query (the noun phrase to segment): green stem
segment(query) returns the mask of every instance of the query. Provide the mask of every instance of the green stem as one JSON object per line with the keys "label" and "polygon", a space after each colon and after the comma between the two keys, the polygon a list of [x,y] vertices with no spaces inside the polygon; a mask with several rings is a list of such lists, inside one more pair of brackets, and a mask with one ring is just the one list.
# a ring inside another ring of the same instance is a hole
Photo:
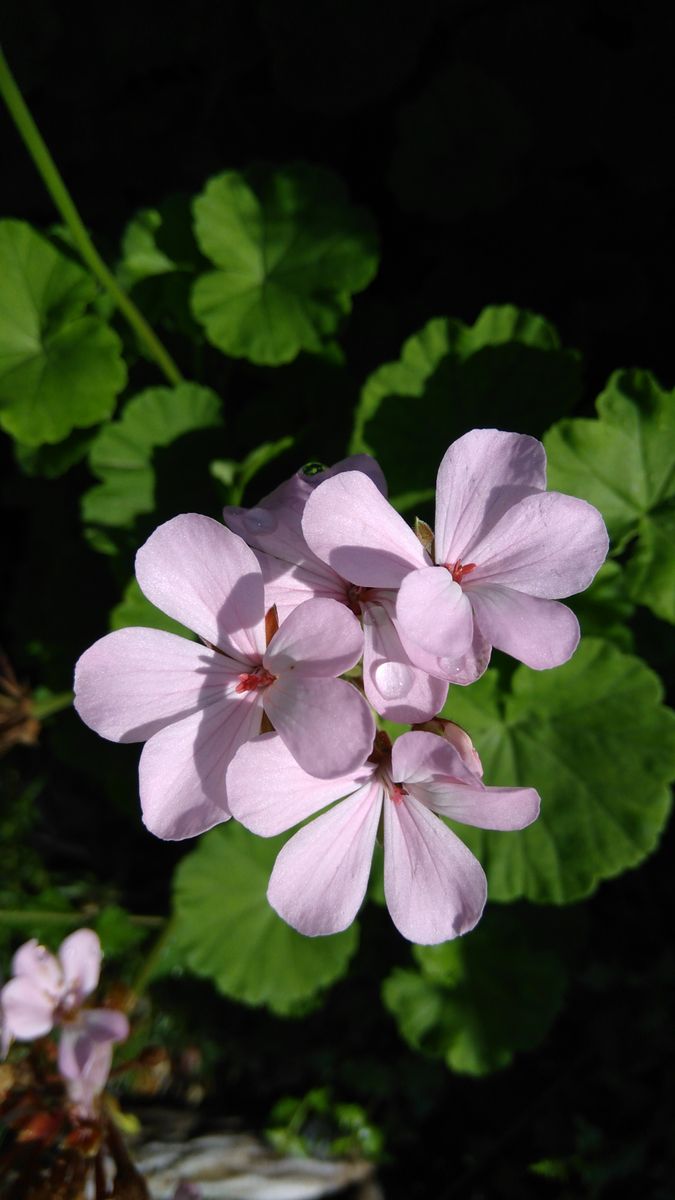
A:
{"label": "green stem", "polygon": [[152,976],[163,953],[174,932],[174,918],[169,918],[150,951],[147,955],[131,987],[132,991],[137,1000],[143,994],[151,980]]}
{"label": "green stem", "polygon": [[[46,910],[28,910],[0,909],[0,925],[4,923],[18,927],[37,923],[46,924],[73,925],[81,925],[84,920],[96,918],[100,913],[96,912],[87,914],[79,912],[58,912]],[[129,920],[140,927],[151,928],[162,928],[166,923],[166,918],[153,915],[139,915],[129,914]]]}
{"label": "green stem", "polygon": [[111,297],[171,385],[179,384],[183,378],[178,368],[143,316],[121,287],[96,250],[62,178],[24,100],[0,47],[0,92],[21,137],[41,176],[46,187],[69,230],[83,260]]}
{"label": "green stem", "polygon": [[70,691],[48,697],[41,701],[33,698],[31,703],[32,713],[38,720],[43,720],[71,706],[73,701],[73,693]]}

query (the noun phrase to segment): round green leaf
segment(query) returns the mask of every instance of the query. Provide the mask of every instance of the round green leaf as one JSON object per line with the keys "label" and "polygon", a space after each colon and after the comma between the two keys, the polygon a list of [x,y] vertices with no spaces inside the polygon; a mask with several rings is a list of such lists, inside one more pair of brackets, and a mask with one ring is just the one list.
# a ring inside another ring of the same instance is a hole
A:
{"label": "round green leaf", "polygon": [[472,327],[448,318],[435,318],[404,344],[399,361],[382,365],[366,380],[356,412],[350,451],[374,453],[387,475],[393,504],[404,511],[432,497],[439,461],[447,445],[471,426],[473,413],[480,413],[480,423],[540,435],[555,417],[571,408],[580,396],[580,368],[577,354],[561,349],[556,330],[540,316],[509,306],[486,307]]}
{"label": "round green leaf", "polygon": [[115,398],[125,385],[126,373],[117,336],[101,319],[83,314],[86,304],[94,298],[96,289],[87,273],[28,225],[15,220],[0,221],[0,425],[28,447],[61,441],[75,428],[90,426],[108,417],[114,408]]}
{"label": "round green leaf", "polygon": [[174,899],[177,945],[191,970],[212,980],[223,994],[251,1005],[266,1005],[281,1016],[291,1014],[319,991],[343,976],[359,942],[356,923],[340,934],[329,937],[305,938],[283,922],[267,903],[266,892],[269,876],[285,837],[259,839],[232,821],[204,835],[196,849],[182,859],[174,879]]}
{"label": "round green leaf", "polygon": [[230,170],[210,180],[202,194],[194,201],[195,231],[201,251],[220,269],[202,275],[193,287],[192,304],[195,317],[204,325],[208,339],[227,354],[269,366],[291,361],[303,350],[318,353],[343,316],[351,310],[351,295],[365,288],[374,276],[378,265],[377,241],[371,219],[365,211],[350,204],[342,181],[329,170],[299,165],[275,171],[265,166],[252,167],[243,174]]}
{"label": "round green leaf", "polygon": [[394,1016],[405,1039],[415,1048],[444,1059],[453,1071],[480,1076],[508,1065],[516,1052],[532,1048],[544,1038],[562,1004],[566,983],[566,969],[555,947],[560,931],[541,914],[527,911],[489,908],[475,931],[465,937],[438,945],[412,948],[421,971],[397,969],[383,982],[383,1000]]}
{"label": "round green leaf", "polygon": [[500,687],[498,672],[491,670],[470,688],[452,688],[444,713],[469,731],[483,761],[486,784],[494,786],[530,786],[538,789],[542,802],[540,819],[519,833],[489,832],[458,825],[455,830],[481,861],[487,873],[490,898],[504,901],[523,896],[542,903],[569,903],[591,893],[599,882],[638,864],[655,848],[670,811],[669,782],[675,778],[675,713],[662,705],[663,691],[660,679],[641,661],[600,640],[584,639],[572,660],[556,670],[536,672],[519,665],[512,677],[510,691]]}
{"label": "round green leaf", "polygon": [[605,517],[611,536],[620,548],[633,541],[626,577],[629,593],[635,602],[645,604],[658,616],[675,624],[675,391],[666,392],[648,371],[630,370],[615,372],[597,401],[598,419],[562,420],[551,429],[545,439],[549,465],[549,486],[579,496],[596,505]]}

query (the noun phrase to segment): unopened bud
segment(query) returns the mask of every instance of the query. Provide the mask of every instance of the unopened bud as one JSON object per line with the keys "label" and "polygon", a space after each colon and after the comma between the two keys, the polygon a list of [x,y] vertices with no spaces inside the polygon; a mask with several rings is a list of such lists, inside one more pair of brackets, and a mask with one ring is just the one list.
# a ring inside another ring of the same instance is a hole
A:
{"label": "unopened bud", "polygon": [[453,746],[458,753],[464,764],[472,773],[482,778],[483,774],[483,767],[479,756],[467,732],[459,725],[449,720],[440,717],[436,717],[424,723],[413,725],[413,730],[429,732],[442,737]]}
{"label": "unopened bud", "polygon": [[433,558],[434,540],[434,532],[428,524],[428,523],[416,517],[414,525],[414,530],[417,537],[420,542],[429,555]]}

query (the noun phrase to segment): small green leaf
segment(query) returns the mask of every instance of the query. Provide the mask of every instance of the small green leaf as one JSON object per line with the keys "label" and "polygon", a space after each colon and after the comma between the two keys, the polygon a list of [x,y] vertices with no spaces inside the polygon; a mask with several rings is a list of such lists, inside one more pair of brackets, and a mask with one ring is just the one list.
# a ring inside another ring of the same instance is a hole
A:
{"label": "small green leaf", "polygon": [[115,630],[131,626],[151,627],[184,636],[194,640],[195,635],[190,631],[157,608],[145,597],[134,577],[126,586],[122,599],[111,611],[109,621],[110,630]]}
{"label": "small green leaf", "polygon": [[86,306],[96,295],[96,286],[84,270],[24,222],[9,220],[0,222],[0,425],[27,446],[61,442],[75,428],[92,426],[110,415],[126,380],[126,369],[120,354],[120,342],[116,334],[99,318],[83,314]]}
{"label": "small green leaf", "polygon": [[567,904],[591,893],[598,883],[640,863],[656,846],[670,811],[669,782],[675,778],[675,713],[663,705],[662,683],[643,661],[599,640],[584,639],[572,660],[556,670],[536,672],[519,665],[513,674],[509,691],[501,688],[497,671],[491,670],[470,688],[453,688],[443,713],[468,730],[483,762],[487,786],[530,786],[537,789],[542,800],[541,815],[534,824],[519,833],[489,832],[458,825],[457,832],[486,868],[491,899],[506,901],[523,896],[540,903]]}
{"label": "small green leaf", "polygon": [[129,527],[139,515],[153,511],[155,475],[152,460],[155,449],[168,446],[181,436],[192,431],[219,427],[221,423],[220,400],[211,390],[189,383],[183,383],[173,388],[149,388],[128,401],[119,420],[103,428],[92,445],[89,457],[91,469],[103,482],[85,493],[82,498],[82,514],[85,521],[108,527]]}
{"label": "small green leaf", "polygon": [[252,167],[242,174],[230,170],[212,179],[194,203],[196,237],[203,252],[219,269],[202,275],[194,285],[192,301],[194,316],[204,325],[208,339],[226,354],[264,365],[274,365],[291,361],[303,350],[319,354],[351,306],[351,295],[364,289],[374,277],[378,264],[377,241],[371,219],[365,211],[350,204],[342,181],[327,169],[298,165],[276,170],[263,166]]}
{"label": "small green leaf", "polygon": [[215,460],[209,464],[210,473],[226,488],[226,503],[236,505],[241,504],[247,484],[268,464],[294,445],[294,437],[286,436],[274,442],[267,442],[257,447],[241,462],[229,460]]}
{"label": "small green leaf", "polygon": [[94,928],[100,939],[104,955],[108,957],[119,957],[143,941],[147,936],[147,930],[140,927],[132,922],[130,915],[126,910],[118,905],[112,904],[104,907],[94,922]]}
{"label": "small green leaf", "polygon": [[555,329],[540,316],[509,306],[485,308],[472,327],[448,318],[435,318],[404,344],[399,361],[381,366],[366,380],[356,412],[350,453],[369,452],[376,456],[386,474],[395,506],[404,511],[432,498],[438,464],[447,446],[474,424],[479,413],[480,423],[540,435],[554,417],[570,409],[580,396],[580,364],[576,353],[562,349]]}
{"label": "small green leaf", "polygon": [[462,938],[436,946],[415,946],[412,950],[421,972],[397,968],[383,983],[383,997],[386,1007],[392,1012],[405,1039],[416,1048],[443,1059],[453,1071],[480,1076],[506,1066],[517,1052],[532,1048],[544,1039],[562,1004],[566,983],[566,970],[555,943],[568,934],[557,929],[554,915],[518,909],[488,909],[474,932]]}
{"label": "small green leaf", "polygon": [[549,486],[584,498],[600,508],[619,551],[635,538],[625,577],[631,599],[647,606],[658,616],[675,624],[675,391],[666,392],[648,371],[627,370],[614,373],[596,403],[598,419],[562,420],[550,430],[545,439],[549,465]]}
{"label": "small green leaf", "polygon": [[331,937],[305,938],[283,922],[270,907],[266,898],[267,883],[277,854],[286,838],[259,839],[232,821],[204,835],[196,849],[182,860],[174,876],[175,942],[191,970],[212,980],[223,994],[250,1005],[266,1005],[277,1014],[292,1015],[307,1000],[342,976],[358,944],[357,925]]}

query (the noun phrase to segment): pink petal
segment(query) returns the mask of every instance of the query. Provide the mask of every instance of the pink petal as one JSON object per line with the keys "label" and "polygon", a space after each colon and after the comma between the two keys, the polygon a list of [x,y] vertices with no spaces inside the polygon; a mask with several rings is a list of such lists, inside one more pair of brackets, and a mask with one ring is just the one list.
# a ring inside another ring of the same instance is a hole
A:
{"label": "pink petal", "polygon": [[435,678],[459,685],[467,685],[473,682],[483,674],[489,664],[492,647],[479,631],[474,620],[473,625],[473,639],[467,652],[458,658],[430,654],[406,635],[406,630],[394,621],[404,649],[413,664]]}
{"label": "pink petal", "polygon": [[530,595],[551,599],[563,598],[584,590],[590,583],[606,556],[608,548],[608,535],[601,515],[593,506],[580,499],[552,492],[527,497],[511,508],[496,526],[487,532],[469,552],[477,566],[464,583],[468,590],[486,582],[501,584]]}
{"label": "pink petal", "polygon": [[12,962],[12,970],[14,975],[30,978],[33,984],[56,1001],[61,997],[64,987],[64,980],[60,962],[44,946],[38,943],[37,939],[31,939],[20,947],[14,955]]}
{"label": "pink petal", "polygon": [[265,590],[265,605],[267,609],[274,604],[277,608],[279,623],[283,622],[290,613],[302,603],[314,598],[330,598],[346,604],[348,585],[332,569],[313,555],[301,565],[291,565],[269,555],[256,551],[260,563]]}
{"label": "pink petal", "polygon": [[363,650],[363,632],[354,614],[344,605],[333,599],[315,599],[303,603],[290,614],[273,637],[263,657],[263,666],[276,676],[292,670],[297,677],[323,677],[332,678],[348,670],[358,662]]}
{"label": "pink petal", "polygon": [[114,741],[128,742],[145,740],[169,723],[181,719],[219,699],[226,685],[241,673],[242,665],[203,646],[167,632],[147,628],[125,628],[101,638],[80,657],[75,670],[75,708],[84,722],[102,736]]}
{"label": "pink petal", "polygon": [[280,485],[254,508],[247,509],[239,506],[226,506],[223,511],[225,524],[254,548],[292,564],[303,564],[315,558],[305,541],[302,529],[302,515],[307,501],[315,489],[328,479],[347,471],[360,471],[369,476],[380,492],[386,497],[386,483],[380,467],[370,455],[360,454],[342,460],[331,468],[308,476],[302,469]]}
{"label": "pink petal", "polygon": [[384,887],[386,901],[395,925],[406,938],[420,944],[433,944],[454,938],[474,928],[481,916],[487,895],[487,884],[483,870],[473,855],[443,822],[409,794],[402,802],[386,801],[384,812]]}
{"label": "pink petal", "polygon": [[438,779],[444,781],[450,778],[454,781],[460,781],[471,786],[480,786],[480,777],[468,767],[460,754],[452,744],[436,734],[424,731],[412,731],[397,738],[392,749],[392,780],[400,784],[433,782]]}
{"label": "pink petal", "polygon": [[453,746],[472,775],[482,778],[483,774],[482,762],[468,734],[462,727],[447,719],[440,717],[435,717],[422,726],[421,731],[433,733],[443,738]]}
{"label": "pink petal", "polygon": [[59,950],[59,958],[63,967],[64,981],[74,1003],[79,1006],[86,997],[92,993],[98,984],[102,957],[101,945],[97,934],[92,930],[84,928],[76,931],[64,940]]}
{"label": "pink petal", "polygon": [[430,561],[412,530],[384,498],[370,479],[360,472],[347,472],[324,482],[308,500],[303,519],[303,531],[310,548],[344,578],[355,584],[370,587],[398,587],[405,575],[413,568],[424,566]]}
{"label": "pink petal", "polygon": [[149,600],[164,612],[194,631],[207,642],[235,658],[259,663],[264,647],[264,598],[261,571],[253,551],[239,538],[213,519],[197,514],[186,514],[176,517],[157,528],[136,555],[136,575],[141,588]]}
{"label": "pink petal", "polygon": [[482,633],[493,645],[534,669],[546,669],[561,665],[571,657],[578,645],[580,634],[578,621],[573,612],[562,603],[532,597],[501,585],[485,584],[467,589],[476,624]]}
{"label": "pink petal", "polygon": [[424,720],[440,711],[447,697],[448,685],[442,680],[433,677],[412,663],[402,644],[390,615],[381,605],[368,603],[363,606],[364,648],[363,676],[365,693],[370,704],[384,717],[395,722],[405,723]]}
{"label": "pink petal", "polygon": [[0,994],[3,1022],[3,1038],[8,1042],[14,1038],[24,1041],[29,1041],[47,1034],[53,1026],[55,1005],[52,999],[29,976],[19,976],[6,983]]}
{"label": "pink petal", "polygon": [[365,896],[381,809],[383,792],[380,783],[374,782],[366,785],[296,833],[279,853],[269,882],[267,897],[271,906],[291,926],[307,936],[327,935],[342,931],[352,923]]}
{"label": "pink petal", "polygon": [[461,783],[435,781],[431,784],[411,784],[410,789],[417,799],[434,811],[457,822],[483,829],[510,831],[523,829],[537,819],[540,809],[540,797],[534,789],[467,786]]}
{"label": "pink petal", "polygon": [[261,693],[254,691],[225,699],[166,728],[153,736],[145,745],[139,764],[140,795],[144,823],[151,833],[166,840],[179,840],[195,836],[230,818],[226,790],[226,770],[238,747],[259,733],[262,713]]}
{"label": "pink petal", "polygon": [[543,491],[546,487],[546,460],[543,445],[533,437],[490,429],[475,429],[451,444],[442,461],[437,476],[435,543],[436,562],[471,561],[468,551],[486,531],[491,529],[514,503],[535,491]]}
{"label": "pink petal", "polygon": [[263,836],[273,836],[291,828],[331,803],[357,790],[374,773],[375,765],[367,763],[355,773],[326,781],[308,774],[300,767],[277,733],[264,733],[241,746],[228,767],[227,776],[228,805],[233,816],[254,833]]}
{"label": "pink petal", "polygon": [[418,644],[426,653],[458,662],[471,648],[473,637],[473,619],[470,606],[460,585],[453,580],[449,571],[442,567],[427,567],[410,573],[402,582],[396,602],[396,619],[406,639]]}
{"label": "pink petal", "polygon": [[374,722],[368,705],[356,688],[345,680],[298,677],[286,672],[262,693],[265,712],[291,753],[304,770],[321,779],[330,779],[346,775],[361,767],[371,752],[375,731]]}

